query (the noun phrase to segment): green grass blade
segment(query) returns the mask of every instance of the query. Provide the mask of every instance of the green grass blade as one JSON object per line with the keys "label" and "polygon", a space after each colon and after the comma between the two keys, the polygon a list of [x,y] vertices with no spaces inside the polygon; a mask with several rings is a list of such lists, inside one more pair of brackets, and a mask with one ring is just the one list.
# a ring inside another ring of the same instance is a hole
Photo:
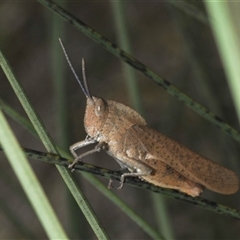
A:
{"label": "green grass blade", "polygon": [[197,7],[195,2],[191,2],[186,0],[179,1],[171,0],[166,3],[174,5],[177,8],[181,10],[186,14],[200,21],[205,24],[209,24],[208,18],[205,13],[204,13],[202,9],[200,9]]}
{"label": "green grass blade", "polygon": [[[42,142],[46,148],[48,152],[58,153],[57,149],[53,142],[51,138],[45,129],[37,114],[31,105],[22,87],[13,74],[10,67],[7,62],[2,53],[0,51],[0,60],[1,66],[10,83],[27,114]],[[78,188],[75,182],[70,174],[65,167],[60,166],[56,166],[59,172],[63,178],[68,187],[79,206],[92,228],[95,233],[99,239],[108,239],[107,235],[103,228],[100,224],[97,218],[87,202],[87,200],[80,190]]]}
{"label": "green grass blade", "polygon": [[[124,10],[124,3],[120,1],[113,1],[111,3],[113,11],[113,15],[115,19],[116,31],[118,41],[120,46],[126,51],[130,53],[131,53],[131,46],[126,27],[126,22],[125,18],[126,18]],[[125,75],[124,79],[128,90],[128,94],[132,103],[132,106],[141,114],[143,114],[143,109],[141,101],[140,93],[135,71],[133,68],[128,65],[122,62],[123,66],[123,70]]]}
{"label": "green grass blade", "polygon": [[143,219],[130,207],[117,196],[112,192],[106,189],[106,186],[99,181],[91,175],[87,174],[83,174],[86,175],[87,175],[88,181],[94,186],[98,185],[97,186],[97,189],[109,199],[117,206],[129,216],[136,224],[140,226],[143,231],[144,231],[150,236],[154,239],[164,239],[164,237],[162,236],[156,231]]}
{"label": "green grass blade", "polygon": [[15,121],[17,122],[29,132],[31,132],[35,137],[39,137],[38,136],[32,124],[24,117],[18,113],[13,109],[2,99],[0,99],[0,106],[5,113],[9,116]]}
{"label": "green grass blade", "polygon": [[[69,94],[68,78],[66,74],[66,61],[60,47],[58,39],[60,37],[65,40],[66,36],[66,23],[61,20],[58,16],[52,16],[51,12],[46,12],[46,22],[48,29],[50,40],[49,46],[51,59],[51,70],[53,89],[54,118],[55,122],[54,123],[56,129],[57,129],[56,133],[55,142],[64,149],[69,149],[70,143],[70,128],[69,130],[70,122],[69,113],[70,109],[67,105]],[[71,232],[72,236],[78,237],[82,239],[89,237],[89,231],[83,231],[79,232],[79,224],[83,228],[81,229],[88,228],[88,224],[85,220],[83,215],[79,214],[78,205],[74,204],[74,200],[68,190],[65,194],[67,198],[68,218],[68,224],[70,227],[69,231]],[[62,7],[68,7],[68,1],[63,2],[59,3]]]}
{"label": "green grass blade", "polygon": [[0,111],[0,142],[9,161],[27,196],[39,219],[47,234],[50,239],[68,239],[50,204],[44,192],[24,154],[21,149],[19,144],[16,139],[7,122],[1,110]]}
{"label": "green grass blade", "polygon": [[[130,42],[129,35],[127,31],[127,24],[125,11],[124,11],[127,7],[126,3],[119,1],[111,2],[113,11],[113,16],[115,17],[115,21],[117,34],[117,39],[119,39],[119,44],[126,52],[132,53],[132,50]],[[159,231],[168,239],[174,239],[173,232],[166,202],[165,201],[164,196],[153,194],[151,194],[151,199],[152,197],[154,211],[157,212],[156,217],[157,217],[156,222],[157,222]],[[123,63],[123,69],[125,73],[125,82],[127,86],[128,92],[129,95],[134,108],[144,117],[144,111],[142,105],[140,92],[139,87],[134,69],[127,65]],[[159,208],[162,211],[158,211]],[[145,224],[143,223],[143,229]]]}
{"label": "green grass blade", "polygon": [[[231,3],[226,1],[222,2],[205,1],[206,6],[211,18],[211,23],[215,37],[224,67],[228,80],[239,121],[240,121],[240,93],[239,95],[240,87],[240,50],[239,25],[235,21],[236,17],[231,9]],[[238,15],[237,21],[240,20]]]}
{"label": "green grass blade", "polygon": [[[56,124],[55,124],[58,131],[57,141],[60,143],[57,143],[65,149],[69,147],[69,128],[68,130],[69,123],[68,112],[69,110],[67,105],[68,89],[67,84],[66,69],[64,66],[66,65],[66,61],[60,47],[58,39],[59,37],[64,38],[65,34],[65,23],[61,19],[56,16],[49,16],[49,20],[51,20],[51,24],[49,24],[50,41],[51,57],[51,65],[53,81],[54,97],[54,104],[56,117],[55,118]],[[61,5],[66,6],[68,2],[62,2]]]}

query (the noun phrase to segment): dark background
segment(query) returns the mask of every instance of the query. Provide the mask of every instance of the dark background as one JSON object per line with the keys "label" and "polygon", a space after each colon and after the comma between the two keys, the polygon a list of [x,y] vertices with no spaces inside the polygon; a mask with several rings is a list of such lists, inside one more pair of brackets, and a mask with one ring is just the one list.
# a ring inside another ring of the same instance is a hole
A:
{"label": "dark background", "polygon": [[[72,26],[56,20],[51,12],[36,1],[0,1],[0,47],[11,66],[17,78],[22,84],[30,100],[56,143],[67,149],[72,144],[85,138],[83,122],[85,103],[85,98],[64,59],[62,67],[54,59],[60,60],[63,55],[57,38],[62,37],[72,62],[81,77],[81,58],[85,57],[87,76],[92,94],[123,103],[134,108],[128,91],[122,62]],[[239,129],[234,107],[210,26],[196,19],[172,4],[165,2],[124,2],[125,20],[133,55],[162,77],[166,79],[187,94],[222,118],[235,128]],[[149,125],[178,141],[197,152],[235,171],[239,176],[239,152],[237,143],[210,123],[175,99],[160,87],[140,73],[134,70],[136,74],[144,116]],[[30,238],[43,239],[46,235],[22,190],[4,154],[0,152],[1,169],[0,176],[0,239]],[[177,239],[239,239],[239,221],[216,214],[189,204],[163,197],[168,211],[174,234]],[[64,183],[54,165],[47,164],[30,159],[31,164],[37,175],[69,237],[73,239],[95,239],[96,237],[69,194]],[[82,178],[80,173],[73,173],[111,238],[116,239],[149,239],[147,235],[119,209]],[[67,10],[114,43],[120,44],[114,19],[113,2],[89,1],[70,1],[66,3]],[[149,191],[137,189],[126,185],[120,192],[115,187],[113,191],[151,225],[157,228],[156,212],[152,195]],[[46,152],[41,142],[12,120],[8,119],[21,145],[25,147]],[[1,70],[0,75],[0,97],[18,112],[26,116],[6,78]],[[202,196],[209,199],[234,208],[239,208],[239,193],[228,196],[217,194],[206,190]],[[114,159],[103,153],[88,156],[84,161],[100,166],[116,170],[118,166]],[[57,72],[65,80],[63,88],[59,90]],[[205,13],[203,4],[199,2],[195,5],[201,13]],[[99,178],[107,185],[107,179]]]}

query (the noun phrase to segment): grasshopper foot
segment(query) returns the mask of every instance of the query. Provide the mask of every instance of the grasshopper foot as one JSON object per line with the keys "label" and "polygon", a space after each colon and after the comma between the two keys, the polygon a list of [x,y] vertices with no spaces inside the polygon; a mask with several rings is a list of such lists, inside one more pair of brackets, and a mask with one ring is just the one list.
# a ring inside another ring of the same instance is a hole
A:
{"label": "grasshopper foot", "polygon": [[125,180],[124,176],[125,178],[124,173],[121,177],[120,182],[120,184],[118,188],[116,189],[122,189],[124,185],[124,180]]}

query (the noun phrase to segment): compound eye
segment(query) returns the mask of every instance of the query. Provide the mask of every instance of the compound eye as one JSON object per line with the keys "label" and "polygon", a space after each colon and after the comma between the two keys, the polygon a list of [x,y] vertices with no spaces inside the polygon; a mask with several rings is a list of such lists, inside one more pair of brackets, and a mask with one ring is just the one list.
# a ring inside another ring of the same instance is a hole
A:
{"label": "compound eye", "polygon": [[95,103],[95,112],[96,116],[102,116],[105,111],[106,107],[106,106],[105,102],[101,99],[97,99],[97,101]]}

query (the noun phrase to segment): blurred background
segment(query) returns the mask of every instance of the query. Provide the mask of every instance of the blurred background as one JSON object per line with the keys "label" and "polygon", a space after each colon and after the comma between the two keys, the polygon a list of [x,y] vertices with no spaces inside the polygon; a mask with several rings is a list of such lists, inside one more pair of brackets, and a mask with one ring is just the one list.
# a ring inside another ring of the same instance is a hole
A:
{"label": "blurred background", "polygon": [[[141,112],[149,125],[199,153],[233,170],[239,175],[239,161],[240,151],[237,143],[223,132],[170,95],[162,88],[136,70],[133,71],[137,80],[134,88],[140,97],[130,91],[125,64],[71,25],[64,22],[37,1],[0,1],[0,47],[11,66],[17,78],[22,84],[29,98],[55,142],[68,151],[70,145],[85,138],[83,122],[85,107],[85,97],[69,69],[57,39],[62,38],[73,65],[81,78],[81,58],[85,57],[87,77],[92,94],[123,103]],[[125,22],[125,32],[121,32],[117,16],[119,10],[114,2],[96,1],[70,1],[64,3],[64,7],[75,16],[117,45],[121,44],[122,33],[128,36],[130,53],[151,69],[239,130],[239,126],[227,82],[210,26],[207,22],[204,4],[200,1],[191,8],[176,4],[158,1],[148,2],[123,2],[121,16]],[[42,239],[47,237],[11,168],[4,154],[0,151],[0,213],[0,239]],[[160,200],[167,212],[174,239],[240,239],[239,221],[207,211],[192,205],[162,196]],[[30,159],[30,162],[68,235],[72,239],[97,239],[69,193],[55,166]],[[150,239],[146,233],[94,187],[81,177],[81,173],[73,172],[74,175],[106,230],[112,239]],[[111,190],[130,206],[152,226],[160,231],[164,223],[160,221],[156,207],[156,196],[150,192],[125,185],[121,192],[115,188]],[[46,151],[42,143],[9,117],[9,122],[22,146],[41,151]],[[0,71],[0,97],[19,113],[26,117],[26,115],[2,71]],[[206,190],[201,197],[235,208],[239,208],[239,193],[229,196],[220,195]],[[111,157],[103,152],[86,157],[83,161],[111,169],[117,169],[118,165]],[[109,180],[99,178],[106,186]]]}

